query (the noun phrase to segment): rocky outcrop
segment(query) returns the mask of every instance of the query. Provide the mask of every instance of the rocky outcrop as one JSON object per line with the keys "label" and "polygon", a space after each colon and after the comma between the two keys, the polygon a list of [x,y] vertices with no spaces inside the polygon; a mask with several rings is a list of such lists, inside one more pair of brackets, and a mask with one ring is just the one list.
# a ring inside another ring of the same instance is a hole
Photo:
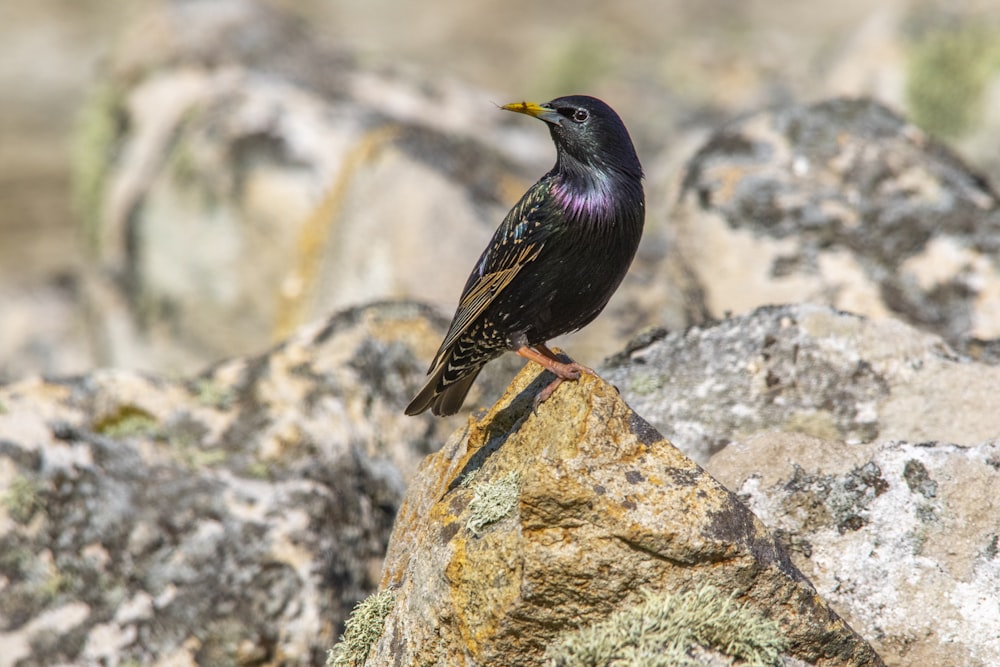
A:
{"label": "rocky outcrop", "polygon": [[[558,649],[561,634],[603,623],[615,610],[630,609],[685,590],[700,589],[705,599],[736,597],[741,604],[777,625],[771,664],[777,664],[779,648],[793,657],[815,665],[880,665],[876,653],[838,617],[794,566],[764,525],[732,494],[668,442],[626,405],[614,387],[590,376],[566,385],[533,413],[533,396],[547,380],[531,365],[517,377],[504,397],[483,417],[475,419],[423,463],[398,515],[383,572],[381,587],[394,592],[394,603],[384,620],[384,631],[365,664],[502,664],[541,665],[554,658],[558,664],[579,664]],[[730,636],[728,642],[703,647],[731,652],[740,639]],[[680,602],[660,603],[668,610]]]}
{"label": "rocky outcrop", "polygon": [[1000,501],[995,493],[1000,484],[1000,441],[994,440],[970,446],[931,441],[908,442],[893,440],[851,446],[796,434],[760,434],[726,448],[711,459],[707,468],[751,508],[789,549],[792,559],[850,624],[873,643],[889,664],[986,666],[1000,664],[1000,548]]}
{"label": "rocky outcrop", "polygon": [[[384,71],[319,41],[308,24],[266,3],[223,0],[158,5],[116,43],[85,106],[77,100],[98,52],[97,40],[80,52],[81,23],[102,45],[123,20],[111,6],[80,13],[68,3],[29,4],[11,14],[3,52],[27,63],[54,30],[67,38],[46,54],[50,73],[5,108],[4,196],[4,315],[0,347],[0,422],[0,664],[320,664],[353,603],[375,589],[391,523],[419,461],[465,422],[401,416],[447,323],[427,307],[388,303],[346,311],[319,325],[295,329],[331,309],[391,296],[414,296],[449,310],[463,281],[472,259],[512,200],[552,159],[545,132],[508,120],[489,104],[507,98],[412,70]],[[915,121],[947,131],[949,100],[967,125],[992,90],[978,54],[995,41],[980,20],[924,17],[915,35],[909,10],[885,9],[844,45],[799,34],[799,44],[817,44],[859,81],[877,64],[893,85],[836,85],[816,75],[815,58],[784,58],[789,71],[775,73],[773,50],[717,42],[715,73],[742,84],[719,91],[713,76],[668,92],[647,73],[691,63],[680,41],[654,37],[653,70],[630,58],[628,82],[606,70],[645,160],[650,195],[646,237],[632,273],[605,315],[569,344],[574,357],[590,365],[645,324],[657,325],[600,369],[630,408],[599,382],[568,384],[533,417],[519,398],[500,405],[486,434],[475,420],[427,465],[433,475],[449,453],[482,472],[440,493],[458,501],[430,518],[452,518],[439,552],[411,540],[463,595],[462,614],[442,619],[472,656],[501,651],[488,631],[567,665],[597,657],[608,647],[673,647],[713,664],[811,653],[810,631],[827,626],[842,657],[860,642],[823,609],[830,605],[891,664],[1000,665],[997,536],[996,368],[962,355],[999,359],[998,334],[998,197],[986,180],[899,115],[873,100],[834,98],[808,105],[785,103],[790,91],[820,100],[847,90],[871,92],[901,108],[907,78]],[[386,586],[347,629],[355,647],[393,627],[429,621],[406,618],[406,556],[394,547]],[[612,435],[612,448],[573,449],[578,440],[557,440],[549,468],[525,475],[535,443],[521,440],[574,427]],[[66,136],[82,105],[75,163],[87,245],[68,232]],[[520,363],[509,357],[491,366],[470,397],[470,408],[490,405]],[[617,450],[658,457],[666,474],[610,480]],[[558,77],[530,57],[535,91],[579,69],[573,35]],[[825,604],[805,595],[803,625],[792,627],[786,603],[809,589],[794,570],[806,574]],[[655,517],[625,505],[639,491],[671,500]],[[756,520],[706,474],[663,443],[656,432],[709,471],[753,510]],[[533,547],[527,556],[482,552],[503,536]],[[972,139],[965,152],[996,168],[991,142]],[[808,301],[856,311],[872,320],[812,305],[755,309],[762,303]],[[523,600],[508,599],[511,567],[528,581]],[[95,362],[156,369],[150,373],[91,369]],[[716,647],[728,635],[744,642],[738,657]],[[731,76],[745,48],[764,57]],[[572,597],[582,583],[601,586],[604,597]],[[62,81],[75,91],[70,99],[41,93]],[[718,129],[723,117],[781,101]],[[509,43],[488,45],[515,71]],[[521,605],[510,619],[494,616],[499,603]],[[578,400],[595,408],[551,416]],[[422,530],[410,508],[399,524]],[[791,597],[762,595],[767,581]],[[658,627],[635,634],[640,615]],[[987,114],[977,137],[992,137]],[[675,197],[662,195],[680,172]],[[61,377],[31,378],[39,368]]]}
{"label": "rocky outcrop", "polygon": [[[987,667],[1000,661],[992,626],[998,612],[993,594],[1000,576],[993,491],[1000,483],[991,397],[997,368],[959,356],[936,338],[898,322],[878,322],[816,306],[785,306],[679,333],[637,339],[600,372],[622,392],[594,379],[567,384],[530,415],[531,395],[540,382],[529,367],[492,411],[471,421],[403,417],[401,410],[417,389],[446,322],[425,306],[387,303],[349,310],[299,332],[266,354],[227,361],[185,381],[113,369],[65,379],[26,379],[0,389],[0,665],[86,664],[320,664],[339,634],[383,657],[425,650],[382,627],[448,634],[440,650],[496,658],[508,644],[573,665],[613,647],[658,647],[726,665],[735,658],[716,643],[736,636],[746,657],[784,655],[786,665],[819,664],[868,650],[830,608],[863,636],[888,664],[958,664]],[[508,368],[500,362],[469,402],[488,407]],[[390,528],[411,479],[410,497],[397,520],[393,549],[379,578]],[[349,608],[381,584],[383,591],[343,630]],[[842,638],[831,655],[813,654],[816,636]],[[706,473],[660,436],[706,462]],[[450,603],[460,610],[436,617]]]}
{"label": "rocky outcrop", "polygon": [[971,446],[1000,434],[1000,416],[994,408],[994,388],[1000,385],[1000,367],[961,356],[937,338],[894,319],[875,320],[814,305],[764,307],[747,315],[677,332],[649,331],[601,367],[603,376],[621,389],[629,404],[684,452],[703,465],[713,453],[760,432],[777,430],[801,433],[850,445],[878,440],[938,441]]}
{"label": "rocky outcrop", "polygon": [[401,413],[439,339],[438,323],[427,308],[397,303],[342,312],[323,324],[304,329],[268,354],[225,362],[191,381],[169,380],[121,370],[103,370],[80,378],[26,380],[0,388],[0,659],[2,666],[126,664],[162,665],[319,664],[354,603],[373,589],[407,475],[451,430],[444,422],[406,417]]}
{"label": "rocky outcrop", "polygon": [[689,268],[694,290],[702,295],[707,312],[714,317],[746,312],[762,304],[815,302],[879,318],[891,315],[954,341],[1000,337],[1000,203],[990,185],[948,149],[875,100],[838,98],[811,105],[791,105],[751,114],[716,131],[687,163],[677,205],[672,213],[673,261]]}

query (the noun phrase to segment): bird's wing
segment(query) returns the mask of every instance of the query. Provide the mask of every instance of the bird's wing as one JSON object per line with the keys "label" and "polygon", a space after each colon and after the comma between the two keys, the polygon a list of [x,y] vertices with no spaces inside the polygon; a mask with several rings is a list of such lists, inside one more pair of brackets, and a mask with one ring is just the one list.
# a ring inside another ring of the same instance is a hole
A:
{"label": "bird's wing", "polygon": [[548,186],[543,180],[530,189],[508,214],[495,233],[467,282],[453,320],[431,368],[435,367],[443,356],[481,315],[522,269],[537,259],[549,234],[550,227],[544,223],[545,213],[541,205],[543,189],[547,190]]}

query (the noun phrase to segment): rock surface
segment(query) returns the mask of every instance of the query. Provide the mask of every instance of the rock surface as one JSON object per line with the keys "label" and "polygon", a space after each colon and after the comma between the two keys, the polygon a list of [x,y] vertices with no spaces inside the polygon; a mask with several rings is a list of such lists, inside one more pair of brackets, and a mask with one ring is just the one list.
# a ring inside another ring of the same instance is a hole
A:
{"label": "rock surface", "polygon": [[[882,665],[875,652],[836,615],[795,568],[764,526],[728,491],[677,450],[625,404],[613,387],[591,376],[566,384],[533,414],[532,397],[546,380],[532,364],[517,377],[504,397],[483,418],[473,420],[423,463],[397,518],[382,577],[382,588],[395,590],[395,604],[385,620],[384,631],[365,664],[492,664],[543,665],[546,648],[563,632],[602,621],[615,610],[639,604],[642,593],[670,593],[706,583],[735,596],[778,624],[792,656],[815,665]],[[485,485],[513,484],[507,515],[494,514],[484,526],[481,490]]]}
{"label": "rock surface", "polygon": [[[737,592],[754,615],[776,619],[784,636],[791,631],[780,605],[806,590],[785,556],[890,665],[933,664],[993,665],[1000,659],[991,625],[997,617],[997,453],[991,398],[998,368],[954,354],[940,339],[895,321],[878,322],[816,306],[785,306],[679,333],[637,340],[601,372],[621,389],[621,398],[601,382],[568,383],[530,417],[530,368],[492,413],[461,428],[425,463],[399,524],[384,583],[401,579],[407,550],[423,549],[413,568],[428,570],[447,561],[446,580],[471,601],[463,613],[484,616],[458,634],[476,653],[500,650],[484,635],[490,626],[541,653],[564,635],[536,620],[580,613],[590,621],[630,618],[644,585],[672,582],[682,602],[707,580],[724,596]],[[0,387],[0,643],[0,665],[89,664],[131,660],[139,664],[321,664],[351,606],[376,588],[391,522],[422,457],[438,448],[463,419],[405,418],[401,409],[419,386],[446,322],[427,307],[387,303],[346,311],[300,332],[265,355],[229,360],[186,382],[112,369],[59,380],[30,379]],[[763,523],[735,504],[734,497],[654,433],[666,431],[752,508]],[[469,408],[487,404],[518,361],[511,356],[477,387]],[[419,542],[421,517],[449,521],[438,543]],[[500,621],[490,604],[522,604],[518,613]],[[408,574],[404,586],[435,587],[442,582]],[[655,513],[636,501],[640,494],[665,504]],[[604,595],[572,595],[588,580]],[[766,579],[792,596],[765,595]],[[501,537],[532,547],[518,556]],[[527,583],[513,596],[511,568]],[[503,498],[515,500],[514,513],[502,519]],[[808,646],[806,623],[791,648]],[[700,655],[731,663],[708,647]],[[594,445],[602,432],[614,446]]]}
{"label": "rock surface", "polygon": [[1000,487],[1000,440],[965,446],[930,441],[912,442],[894,440],[851,446],[795,434],[760,434],[728,447],[713,457],[706,467],[742,498],[762,521],[781,536],[797,565],[850,624],[871,641],[889,665],[957,665],[983,667],[1000,664],[1000,548],[1000,502],[995,491]]}
{"label": "rock surface", "polygon": [[446,437],[447,422],[405,417],[401,408],[418,386],[424,362],[438,342],[440,325],[428,308],[386,303],[340,313],[321,325],[307,328],[266,355],[229,361],[190,381],[172,381],[118,369],[62,380],[25,380],[0,389],[0,666],[141,664],[145,665],[320,664],[352,606],[375,586],[389,533],[406,482],[420,458]]}
{"label": "rock surface", "polygon": [[814,305],[764,307],[744,316],[673,333],[653,332],[632,342],[627,350],[600,367],[604,377],[619,388],[630,405],[685,453],[704,465],[713,453],[761,431],[797,432],[850,444],[879,440],[938,441],[971,446],[1000,434],[1000,414],[994,408],[994,388],[1000,385],[1000,367],[960,356],[939,339],[894,319],[879,321]]}
{"label": "rock surface", "polygon": [[670,261],[687,265],[708,312],[716,318],[770,303],[816,302],[882,319],[890,314],[955,342],[968,338],[1000,338],[1000,202],[989,184],[948,150],[886,107],[872,100],[839,98],[810,105],[791,105],[751,114],[717,131],[687,164],[678,203],[671,216],[675,241]]}

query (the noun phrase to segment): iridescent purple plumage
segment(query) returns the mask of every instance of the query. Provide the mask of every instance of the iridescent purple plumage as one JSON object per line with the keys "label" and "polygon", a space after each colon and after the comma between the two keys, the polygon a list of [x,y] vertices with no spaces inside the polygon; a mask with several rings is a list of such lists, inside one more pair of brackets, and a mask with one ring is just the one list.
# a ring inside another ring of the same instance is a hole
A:
{"label": "iridescent purple plumage", "polygon": [[583,188],[574,188],[566,181],[558,180],[552,184],[551,191],[556,201],[565,211],[572,218],[589,217],[604,219],[615,212],[612,189],[607,178],[600,177],[595,179]]}

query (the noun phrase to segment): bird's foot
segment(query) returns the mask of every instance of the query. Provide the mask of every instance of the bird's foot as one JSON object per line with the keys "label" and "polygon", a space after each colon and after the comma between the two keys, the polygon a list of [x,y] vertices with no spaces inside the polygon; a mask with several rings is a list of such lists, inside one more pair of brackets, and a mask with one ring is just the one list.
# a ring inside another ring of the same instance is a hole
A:
{"label": "bird's foot", "polygon": [[537,407],[551,396],[563,381],[569,380],[574,381],[579,379],[582,374],[596,375],[594,370],[574,361],[562,362],[546,345],[539,345],[534,348],[524,346],[515,350],[517,354],[537,363],[557,377],[535,396],[533,409],[537,410]]}
{"label": "bird's foot", "polygon": [[578,380],[582,374],[596,375],[595,371],[588,367],[582,365],[576,362],[571,362],[567,363],[555,361],[552,365],[547,367],[548,370],[556,375],[559,380]]}

